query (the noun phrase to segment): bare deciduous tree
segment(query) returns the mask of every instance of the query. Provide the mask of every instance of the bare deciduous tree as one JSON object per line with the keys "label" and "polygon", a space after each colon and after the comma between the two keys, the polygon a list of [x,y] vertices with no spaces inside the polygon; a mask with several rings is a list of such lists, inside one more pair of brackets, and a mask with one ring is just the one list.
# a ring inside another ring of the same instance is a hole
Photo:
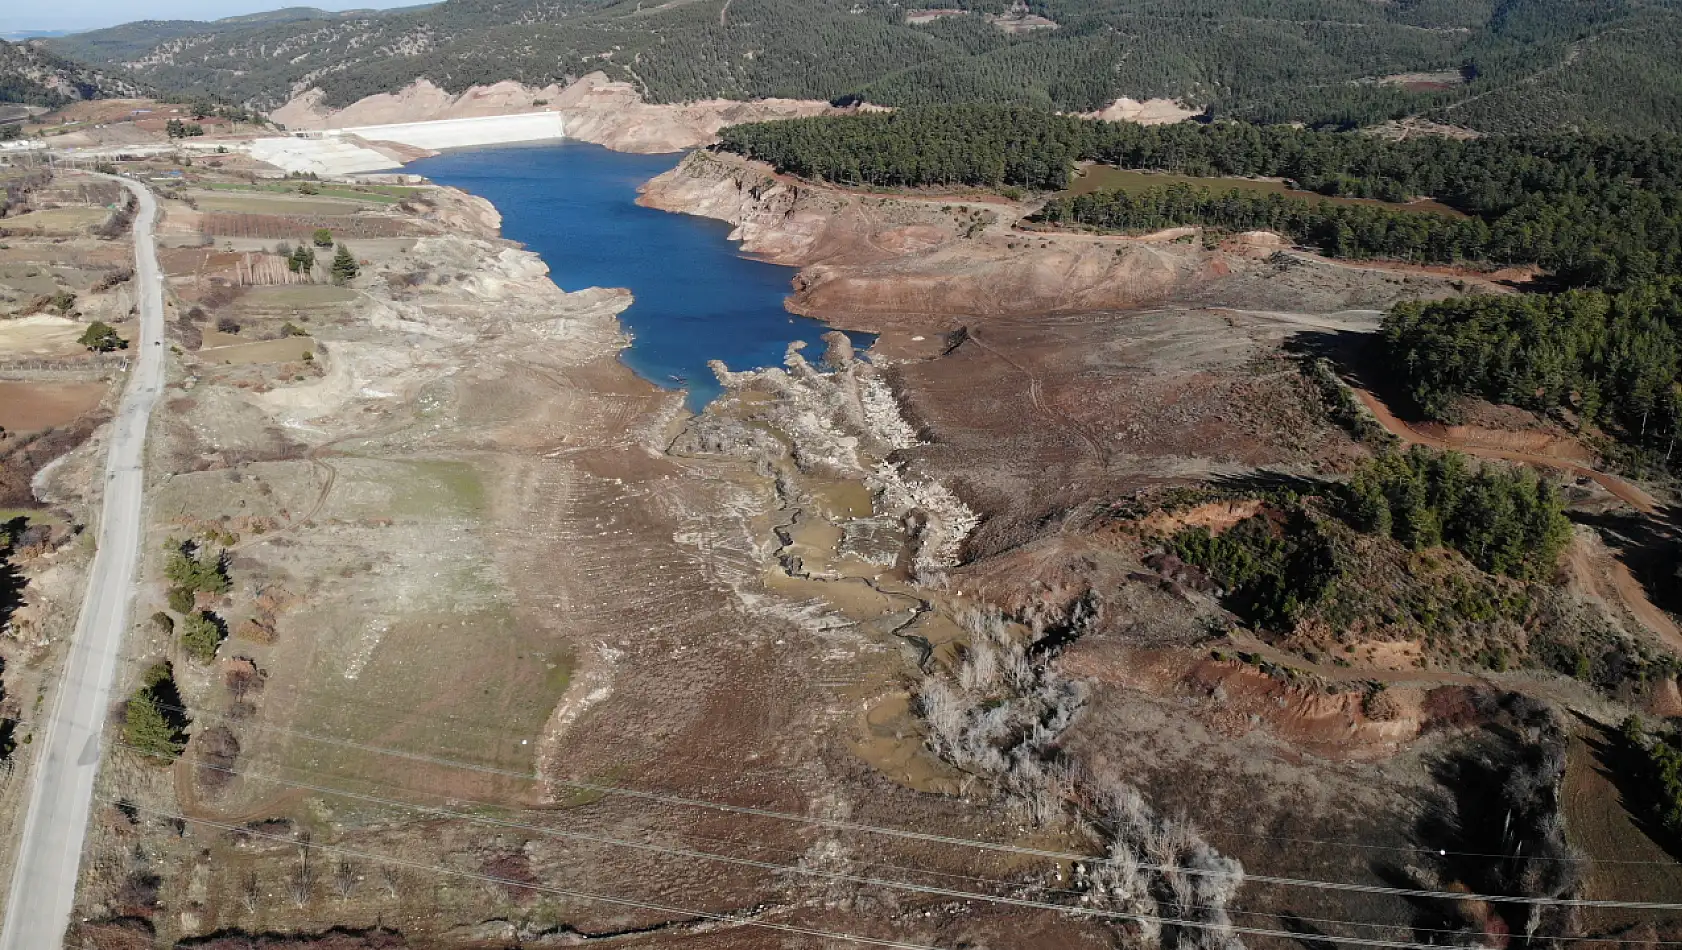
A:
{"label": "bare deciduous tree", "polygon": [[314,881],[310,854],[312,839],[309,830],[304,830],[299,833],[298,842],[298,857],[294,870],[287,880],[291,899],[299,910],[306,906],[310,899]]}
{"label": "bare deciduous tree", "polygon": [[341,902],[348,900],[357,879],[355,867],[348,859],[340,858],[335,864],[333,874],[333,889]]}

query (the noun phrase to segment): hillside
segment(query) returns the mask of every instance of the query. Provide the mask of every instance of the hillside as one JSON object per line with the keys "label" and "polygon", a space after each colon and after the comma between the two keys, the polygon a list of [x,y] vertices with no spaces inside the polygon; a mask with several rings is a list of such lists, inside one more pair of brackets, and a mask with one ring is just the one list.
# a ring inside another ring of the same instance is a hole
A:
{"label": "hillside", "polygon": [[1611,126],[1638,131],[1682,129],[1682,59],[1675,48],[1682,33],[1682,0],[1606,0],[1589,5],[1558,0],[1418,0],[1380,5],[1358,0],[1039,0],[1011,6],[999,0],[924,0],[908,5],[878,0],[680,0],[655,6],[630,0],[449,0],[435,6],[380,13],[326,14],[302,8],[254,22],[146,22],[52,41],[56,50],[83,61],[127,69],[171,92],[217,95],[270,109],[315,86],[337,107],[426,78],[452,92],[509,78],[534,86],[565,82],[599,69],[639,87],[649,101],[773,97],[834,99],[853,95],[889,105],[965,101],[1012,102],[1067,111],[1092,111],[1121,98],[1173,98],[1234,118],[1351,126],[1419,113],[1484,130]]}
{"label": "hillside", "polygon": [[142,90],[137,84],[104,71],[85,67],[47,51],[37,44],[0,41],[0,101],[46,106],[54,106],[75,100],[140,94]]}

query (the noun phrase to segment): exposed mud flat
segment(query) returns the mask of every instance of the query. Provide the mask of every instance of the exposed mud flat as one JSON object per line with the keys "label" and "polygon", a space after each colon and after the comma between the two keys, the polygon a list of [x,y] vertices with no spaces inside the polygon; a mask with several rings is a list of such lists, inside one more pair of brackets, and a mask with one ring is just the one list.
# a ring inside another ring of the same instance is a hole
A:
{"label": "exposed mud flat", "polygon": [[[1269,235],[1248,235],[1211,249],[1167,235],[1138,238],[1017,232],[1022,206],[954,197],[855,193],[787,178],[731,156],[698,153],[643,190],[646,205],[726,220],[749,251],[802,269],[788,307],[845,326],[884,332],[875,352],[917,442],[893,453],[894,464],[948,488],[978,519],[931,599],[963,598],[1062,632],[1051,667],[1085,685],[1090,697],[1060,742],[1064,762],[1124,774],[1159,808],[1179,809],[1224,853],[1270,873],[1382,884],[1398,879],[1387,855],[1406,853],[1446,791],[1423,765],[1477,742],[1499,690],[1475,676],[1422,675],[1408,643],[1370,644],[1355,658],[1363,671],[1391,685],[1377,702],[1352,675],[1216,658],[1207,643],[1225,646],[1225,616],[1213,598],[1169,583],[1144,562],[1150,546],[1113,530],[1115,510],[1164,490],[1207,485],[1253,491],[1298,484],[1356,464],[1370,452],[1335,426],[1282,348],[1288,343],[1335,350],[1374,332],[1382,311],[1396,301],[1499,289],[1475,278],[1397,267],[1357,267],[1295,253]],[[1244,910],[1408,926],[1414,911],[1392,899],[1247,886],[1237,900]],[[907,730],[891,692],[866,708],[861,753],[902,782],[928,782],[889,741]],[[1503,442],[1572,465],[1573,447],[1541,432],[1505,436]],[[1620,714],[1564,683],[1535,691],[1602,719]],[[1227,509],[1205,513],[1211,525],[1243,515]]]}
{"label": "exposed mud flat", "polygon": [[[494,208],[445,188],[388,213],[350,299],[308,304],[312,357],[221,364],[214,348],[183,356],[160,427],[149,552],[173,538],[200,536],[228,546],[235,590],[203,602],[229,623],[216,665],[191,662],[154,626],[132,632],[135,657],[172,656],[198,723],[186,759],[165,771],[114,752],[102,792],[231,828],[100,811],[80,909],[96,918],[137,915],[164,940],[222,932],[324,934],[347,946],[569,945],[591,934],[662,946],[782,947],[788,936],[743,926],[741,919],[936,945],[1105,946],[1161,940],[1145,927],[863,884],[884,873],[1077,906],[1166,907],[1118,882],[1094,890],[1066,863],[858,832],[862,823],[1086,854],[1161,854],[1159,862],[1364,883],[1441,883],[1408,863],[1418,827],[1445,807],[1433,764],[1497,717],[1481,685],[1399,684],[1382,710],[1353,685],[1238,663],[1209,649],[1226,617],[1211,596],[1151,578],[1141,537],[1116,529],[1116,508],[1174,485],[1274,487],[1360,460],[1368,452],[1331,423],[1280,344],[1368,332],[1391,301],[1459,292],[1447,277],[1330,265],[1257,240],[1227,247],[1013,231],[1022,207],[993,201],[853,194],[780,178],[750,164],[701,153],[646,188],[645,204],[731,221],[751,252],[804,268],[789,306],[845,326],[889,331],[867,361],[838,333],[823,356],[792,348],[782,368],[718,375],[726,393],[698,417],[621,366],[623,291],[556,288],[537,256],[499,239]],[[1418,909],[1397,897],[1233,884],[1194,903],[1269,928],[1281,913],[1412,929]],[[176,300],[206,302],[235,261],[195,252],[171,259]],[[314,842],[419,864],[386,881],[371,860],[296,884]],[[953,751],[955,741],[1032,721],[1020,746]],[[208,742],[212,725],[236,735],[235,776],[217,780]],[[658,907],[631,908],[542,893],[543,888],[646,897]],[[163,605],[162,557],[153,558],[137,618]],[[934,695],[961,696],[960,729],[934,729]],[[1160,852],[1125,840],[1086,810],[1125,816]],[[160,875],[158,901],[134,903],[138,872]],[[1187,517],[1214,526],[1244,515],[1232,506]],[[673,856],[671,848],[743,857],[758,864]],[[828,824],[695,805],[778,811]],[[284,317],[252,307],[260,328]],[[697,923],[696,910],[741,920]]]}
{"label": "exposed mud flat", "polygon": [[[733,380],[734,398],[699,420],[620,364],[622,291],[557,289],[538,258],[495,237],[493,212],[459,193],[433,188],[408,211],[386,210],[401,241],[351,244],[365,261],[351,301],[311,301],[291,315],[219,302],[213,287],[242,264],[183,255],[169,280],[176,300],[245,314],[247,335],[305,318],[314,357],[223,364],[215,347],[183,353],[158,423],[147,552],[192,536],[228,550],[234,590],[201,600],[230,630],[214,665],[192,661],[147,617],[165,606],[162,554],[148,556],[125,683],[151,658],[172,657],[199,736],[175,768],[160,770],[114,748],[101,794],[127,796],[142,808],[190,816],[182,836],[166,821],[100,810],[80,901],[88,916],[141,915],[164,941],[230,931],[310,934],[395,924],[417,945],[480,946],[511,918],[532,934],[655,932],[738,947],[779,944],[737,924],[697,929],[686,915],[550,898],[409,869],[388,889],[374,863],[357,859],[346,897],[333,895],[331,858],[302,901],[287,896],[301,840],[588,893],[639,893],[675,907],[809,926],[872,932],[991,942],[1017,932],[1063,944],[1090,929],[1045,913],[1025,923],[1002,907],[954,915],[937,899],[719,861],[679,860],[603,840],[652,838],[694,849],[747,852],[777,863],[863,873],[874,863],[1030,881],[1041,873],[1019,860],[589,791],[570,782],[622,785],[700,800],[1014,841],[1026,833],[1009,807],[918,794],[908,786],[955,788],[908,721],[862,712],[904,685],[921,655],[909,632],[950,654],[955,628],[936,622],[911,579],[948,569],[970,524],[965,508],[933,481],[885,462],[915,438],[879,373],[861,363],[826,375],[793,359],[787,372]],[[133,903],[132,873],[158,874],[158,903]],[[877,772],[857,750],[880,739],[897,772]],[[409,814],[398,798],[473,814]],[[479,824],[481,814],[517,815],[520,828]]]}
{"label": "exposed mud flat", "polygon": [[1133,238],[1017,231],[1014,227],[1032,208],[1008,202],[957,197],[858,194],[777,175],[766,166],[725,154],[697,153],[644,187],[640,202],[650,207],[726,220],[746,252],[802,268],[788,309],[847,327],[877,331],[917,328],[946,331],[968,322],[1009,315],[1078,314],[1187,302],[1311,313],[1378,307],[1399,298],[1457,295],[1448,279],[1424,273],[1381,278],[1299,256],[1205,250],[1201,246]]}

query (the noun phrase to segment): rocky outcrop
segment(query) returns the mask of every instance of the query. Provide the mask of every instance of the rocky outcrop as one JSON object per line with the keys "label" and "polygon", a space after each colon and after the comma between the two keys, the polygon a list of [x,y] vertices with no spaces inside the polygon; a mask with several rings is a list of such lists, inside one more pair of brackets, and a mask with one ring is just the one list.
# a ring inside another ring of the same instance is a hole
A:
{"label": "rocky outcrop", "polygon": [[753,101],[707,100],[684,104],[655,105],[644,102],[636,87],[596,71],[567,86],[530,87],[511,81],[472,87],[456,96],[422,78],[396,93],[372,95],[337,111],[327,107],[320,89],[309,89],[272,113],[270,117],[294,130],[314,130],[552,111],[564,117],[568,137],[627,152],[656,153],[678,151],[715,142],[718,130],[730,124],[819,114],[835,110],[822,101],[773,99]]}
{"label": "rocky outcrop", "polygon": [[1199,114],[1199,110],[1187,107],[1178,101],[1170,99],[1150,99],[1142,101],[1122,97],[1103,109],[1083,114],[1083,117],[1111,121],[1124,121],[1144,125],[1157,125],[1178,123]]}

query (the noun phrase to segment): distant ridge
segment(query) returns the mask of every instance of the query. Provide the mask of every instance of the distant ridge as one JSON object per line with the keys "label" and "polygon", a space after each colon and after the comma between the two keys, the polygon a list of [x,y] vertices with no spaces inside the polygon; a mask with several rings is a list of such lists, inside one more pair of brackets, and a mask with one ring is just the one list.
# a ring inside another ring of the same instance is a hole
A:
{"label": "distant ridge", "polygon": [[0,41],[0,102],[54,107],[78,100],[140,95],[146,91],[144,87],[112,71],[86,67],[54,54],[35,42],[19,43]]}
{"label": "distant ridge", "polygon": [[1560,129],[1682,132],[1682,0],[1608,0],[1592,3],[1527,0],[1373,3],[1344,0],[1252,0],[1227,4],[1173,0],[684,0],[449,0],[426,7],[334,13],[302,6],[212,22],[144,21],[45,41],[63,56],[119,70],[177,94],[215,96],[270,110],[316,87],[333,108],[426,79],[452,93],[509,79],[533,87],[567,83],[596,70],[633,85],[652,103],[715,98],[863,99],[883,105],[1002,101],[1067,112],[1097,112],[1124,98],[1175,101],[1220,118],[1352,128],[1412,117],[1489,132]]}

